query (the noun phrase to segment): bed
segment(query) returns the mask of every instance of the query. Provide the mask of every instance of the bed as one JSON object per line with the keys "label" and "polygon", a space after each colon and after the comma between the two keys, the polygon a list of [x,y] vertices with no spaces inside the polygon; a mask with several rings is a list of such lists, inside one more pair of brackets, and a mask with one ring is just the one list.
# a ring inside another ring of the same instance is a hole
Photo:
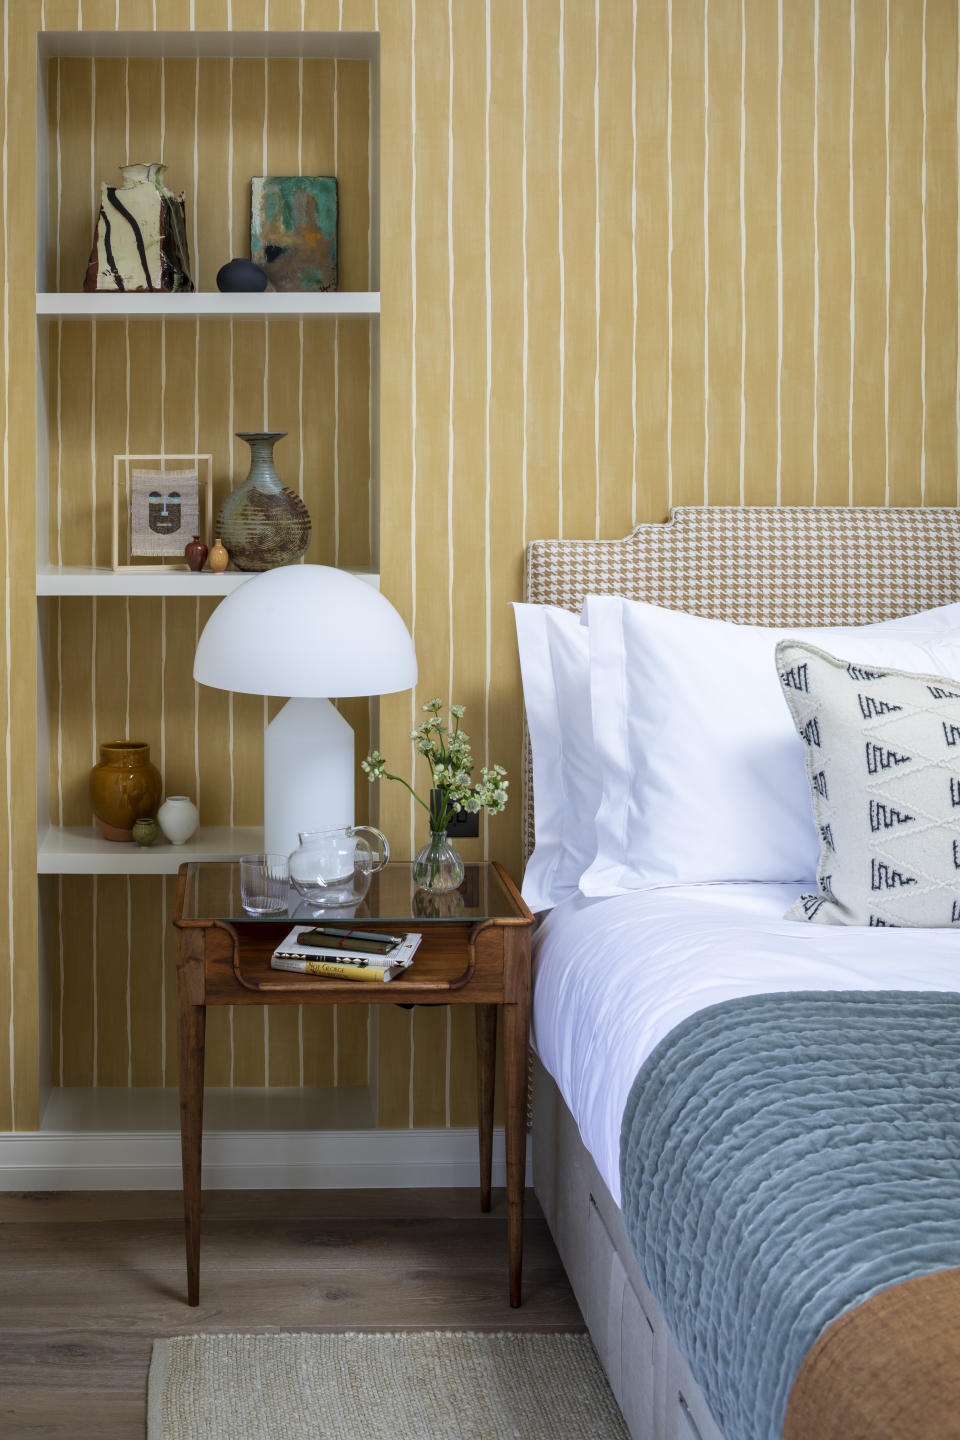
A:
{"label": "bed", "polygon": [[[921,948],[909,930],[866,931],[859,926],[814,934],[781,917],[801,892],[798,884],[668,886],[594,900],[574,894],[546,914],[535,939],[532,1163],[535,1188],[630,1433],[648,1440],[726,1440],[640,1267],[621,1210],[619,1142],[622,1118],[639,1069],[687,1027],[707,1024],[731,1002],[781,1015],[796,995],[840,996],[839,1024],[875,1024],[878,991],[893,1020],[913,1006],[918,1034],[940,1024],[946,1036],[954,1029],[960,937],[953,931],[925,931]],[[525,601],[578,612],[586,595],[617,595],[741,624],[858,626],[947,605],[960,597],[960,526],[953,510],[702,508],[676,509],[667,525],[643,525],[623,542],[540,541],[527,548]],[[829,1331],[832,1348],[812,1347],[806,1357],[810,1405],[798,1407],[793,1393],[785,1433],[796,1438],[836,1432],[857,1438],[856,1393],[863,1341],[839,1321]],[[950,1350],[959,1299],[950,1272],[885,1288],[882,1275],[875,1286],[884,1305],[921,1287],[921,1312],[930,1318],[929,1334],[915,1334],[916,1312],[881,1314],[880,1323],[905,1338],[902,1347],[924,1388],[926,1365],[940,1375],[943,1344]],[[529,753],[525,765],[525,849],[529,856],[534,842],[534,798]],[[949,1399],[933,1428],[916,1433],[960,1434],[960,1421]],[[939,1269],[960,1264],[943,1235],[936,1237]],[[881,1396],[883,1374],[858,1382]],[[693,1054],[705,1043],[703,1030],[692,1033]],[[850,1371],[831,1392],[837,1365]],[[889,1433],[914,1433],[905,1422]]]}

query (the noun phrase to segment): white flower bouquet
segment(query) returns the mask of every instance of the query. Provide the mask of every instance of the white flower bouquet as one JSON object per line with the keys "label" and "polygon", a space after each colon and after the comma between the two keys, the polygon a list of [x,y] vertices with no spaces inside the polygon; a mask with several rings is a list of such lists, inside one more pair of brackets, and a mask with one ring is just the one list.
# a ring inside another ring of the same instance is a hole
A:
{"label": "white flower bouquet", "polygon": [[428,800],[424,800],[405,779],[386,770],[386,760],[379,751],[372,751],[360,764],[370,783],[384,778],[400,782],[428,813],[431,834],[443,833],[455,815],[462,811],[474,813],[484,810],[491,814],[502,812],[507,803],[509,783],[506,770],[500,764],[481,768],[479,781],[473,779],[474,766],[469,736],[459,727],[466,710],[462,705],[451,705],[449,726],[441,719],[442,699],[434,698],[420,707],[427,717],[411,734],[417,753],[425,759],[429,767],[431,780]]}

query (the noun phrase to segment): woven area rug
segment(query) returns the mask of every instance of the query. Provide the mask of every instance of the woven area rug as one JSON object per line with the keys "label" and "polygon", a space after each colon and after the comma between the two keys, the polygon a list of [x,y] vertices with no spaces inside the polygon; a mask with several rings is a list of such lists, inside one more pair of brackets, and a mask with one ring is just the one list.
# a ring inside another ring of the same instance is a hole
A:
{"label": "woven area rug", "polygon": [[257,1335],[200,1335],[155,1341],[149,1379],[147,1440],[628,1440],[627,1432],[589,1337],[581,1334],[409,1332]]}

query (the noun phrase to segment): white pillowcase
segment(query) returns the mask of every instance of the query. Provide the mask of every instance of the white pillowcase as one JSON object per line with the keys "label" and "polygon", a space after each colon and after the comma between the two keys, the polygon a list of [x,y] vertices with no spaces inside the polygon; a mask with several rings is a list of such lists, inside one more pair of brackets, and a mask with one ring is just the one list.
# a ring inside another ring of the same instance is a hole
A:
{"label": "white pillowcase", "polygon": [[523,878],[522,896],[533,912],[550,908],[577,890],[580,877],[597,853],[595,815],[601,799],[601,779],[593,742],[590,694],[588,636],[577,614],[556,607],[514,603],[533,770],[536,843]]}
{"label": "white pillowcase", "polygon": [[783,642],[776,650],[782,692],[804,746],[812,807],[822,841],[817,893],[801,895],[784,918],[823,924],[881,927],[958,927],[960,918],[960,687],[945,677],[861,666],[856,659],[840,659],[805,643]]}
{"label": "white pillowcase", "polygon": [[725,623],[615,597],[588,597],[584,610],[589,638],[591,699],[594,736],[602,783],[602,799],[596,817],[597,850],[579,883],[584,895],[599,896],[675,884],[726,881],[812,882],[820,852],[805,774],[804,751],[782,697],[775,662],[776,643],[785,638],[802,639],[834,653],[855,653],[859,661],[938,675],[960,675],[960,603],[867,627],[774,629]]}

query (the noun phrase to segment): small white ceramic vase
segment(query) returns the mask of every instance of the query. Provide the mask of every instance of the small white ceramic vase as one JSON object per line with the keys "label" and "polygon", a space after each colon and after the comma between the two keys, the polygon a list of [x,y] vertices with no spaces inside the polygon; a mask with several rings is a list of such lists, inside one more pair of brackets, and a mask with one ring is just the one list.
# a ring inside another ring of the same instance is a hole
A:
{"label": "small white ceramic vase", "polygon": [[172,845],[183,845],[192,837],[198,827],[199,815],[197,808],[187,796],[171,796],[160,806],[156,817],[165,836]]}

